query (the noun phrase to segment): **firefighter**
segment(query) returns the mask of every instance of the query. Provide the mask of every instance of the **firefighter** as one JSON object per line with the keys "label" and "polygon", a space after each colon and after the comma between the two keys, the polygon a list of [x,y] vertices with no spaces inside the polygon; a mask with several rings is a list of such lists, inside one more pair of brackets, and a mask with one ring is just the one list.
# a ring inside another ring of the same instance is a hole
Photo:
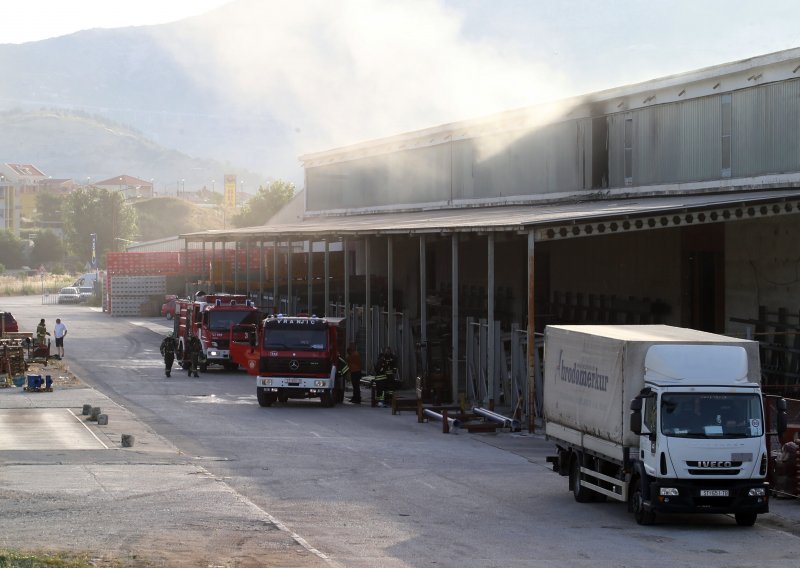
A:
{"label": "firefighter", "polygon": [[377,391],[378,406],[383,407],[390,401],[396,386],[395,376],[397,365],[397,360],[390,347],[387,346],[379,358],[375,365],[375,371],[376,375],[375,380]]}
{"label": "firefighter", "polygon": [[196,335],[190,334],[187,346],[187,351],[190,361],[190,366],[188,370],[188,376],[199,377],[198,370],[200,357],[202,353],[202,345],[199,339]]}
{"label": "firefighter", "polygon": [[174,361],[177,342],[171,331],[163,340],[160,346],[160,351],[164,359],[165,367],[165,373],[166,377],[170,377],[171,373],[171,369]]}
{"label": "firefighter", "polygon": [[355,343],[351,343],[347,349],[347,361],[350,373],[350,378],[353,391],[353,395],[350,401],[354,404],[360,404],[361,400],[360,385],[362,377],[361,359]]}
{"label": "firefighter", "polygon": [[37,326],[36,333],[36,338],[38,346],[44,346],[46,343],[46,337],[51,335],[47,330],[45,320],[46,319],[42,318]]}

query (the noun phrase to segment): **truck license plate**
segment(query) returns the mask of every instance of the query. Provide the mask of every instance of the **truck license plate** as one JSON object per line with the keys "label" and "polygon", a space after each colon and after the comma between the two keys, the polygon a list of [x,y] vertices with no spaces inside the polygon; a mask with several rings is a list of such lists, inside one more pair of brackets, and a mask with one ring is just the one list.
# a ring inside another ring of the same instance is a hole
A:
{"label": "truck license plate", "polygon": [[729,490],[700,490],[700,496],[705,497],[729,497]]}

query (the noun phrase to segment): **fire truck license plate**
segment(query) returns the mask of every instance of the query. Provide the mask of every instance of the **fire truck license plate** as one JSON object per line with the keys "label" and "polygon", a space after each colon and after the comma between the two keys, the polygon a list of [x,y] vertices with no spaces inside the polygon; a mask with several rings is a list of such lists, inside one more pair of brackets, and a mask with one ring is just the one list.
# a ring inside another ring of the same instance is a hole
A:
{"label": "fire truck license plate", "polygon": [[700,490],[700,496],[705,497],[729,497],[729,490]]}

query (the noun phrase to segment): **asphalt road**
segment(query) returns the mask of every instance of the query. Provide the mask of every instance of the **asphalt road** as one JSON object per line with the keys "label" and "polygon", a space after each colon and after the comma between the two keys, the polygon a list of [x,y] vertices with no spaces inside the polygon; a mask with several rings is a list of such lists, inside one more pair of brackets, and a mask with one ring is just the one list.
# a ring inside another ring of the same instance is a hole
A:
{"label": "asphalt road", "polygon": [[41,316],[51,325],[60,316],[70,330],[65,345],[67,363],[83,380],[124,407],[247,502],[263,510],[319,555],[313,558],[329,565],[363,567],[450,566],[468,567],[511,566],[800,566],[800,502],[773,502],[774,513],[761,517],[754,528],[739,528],[730,516],[691,516],[662,519],[655,527],[639,527],[621,503],[578,504],[567,490],[567,480],[553,473],[545,460],[553,448],[541,436],[505,432],[494,434],[441,433],[439,424],[419,424],[411,411],[392,417],[390,410],[346,404],[327,409],[312,401],[298,401],[263,409],[256,403],[254,381],[246,374],[212,369],[195,379],[176,371],[166,379],[158,349],[161,338],[172,326],[161,318],[115,318],[83,306],[42,306],[37,297],[3,299],[0,306],[13,312],[22,329],[33,329]]}

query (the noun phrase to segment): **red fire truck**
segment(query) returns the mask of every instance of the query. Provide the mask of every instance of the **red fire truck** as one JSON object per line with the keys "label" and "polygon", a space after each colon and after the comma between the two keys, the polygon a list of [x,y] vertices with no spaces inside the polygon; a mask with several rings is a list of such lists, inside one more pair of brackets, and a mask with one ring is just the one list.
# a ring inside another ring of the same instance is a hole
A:
{"label": "red fire truck", "polygon": [[[232,334],[231,330],[234,326],[256,324],[262,319],[259,311],[245,295],[225,294],[206,294],[199,292],[194,299],[178,299],[175,306],[174,327],[177,340],[176,361],[184,368],[188,368],[190,363],[189,356],[186,349],[190,335],[196,335],[201,341],[203,351],[200,360],[200,370],[205,371],[209,365],[216,364],[221,365],[228,370],[235,370],[239,365],[230,358],[229,342]],[[244,331],[233,335],[236,339],[247,340]]]}
{"label": "red fire truck", "polygon": [[277,401],[284,403],[289,399],[319,398],[323,406],[330,407],[344,400],[345,378],[342,373],[345,340],[345,318],[293,317],[278,315],[265,318],[257,327],[240,326],[239,331],[248,338],[234,339],[231,344],[234,360],[247,369],[249,374],[256,376],[257,396],[259,404],[265,408]]}

